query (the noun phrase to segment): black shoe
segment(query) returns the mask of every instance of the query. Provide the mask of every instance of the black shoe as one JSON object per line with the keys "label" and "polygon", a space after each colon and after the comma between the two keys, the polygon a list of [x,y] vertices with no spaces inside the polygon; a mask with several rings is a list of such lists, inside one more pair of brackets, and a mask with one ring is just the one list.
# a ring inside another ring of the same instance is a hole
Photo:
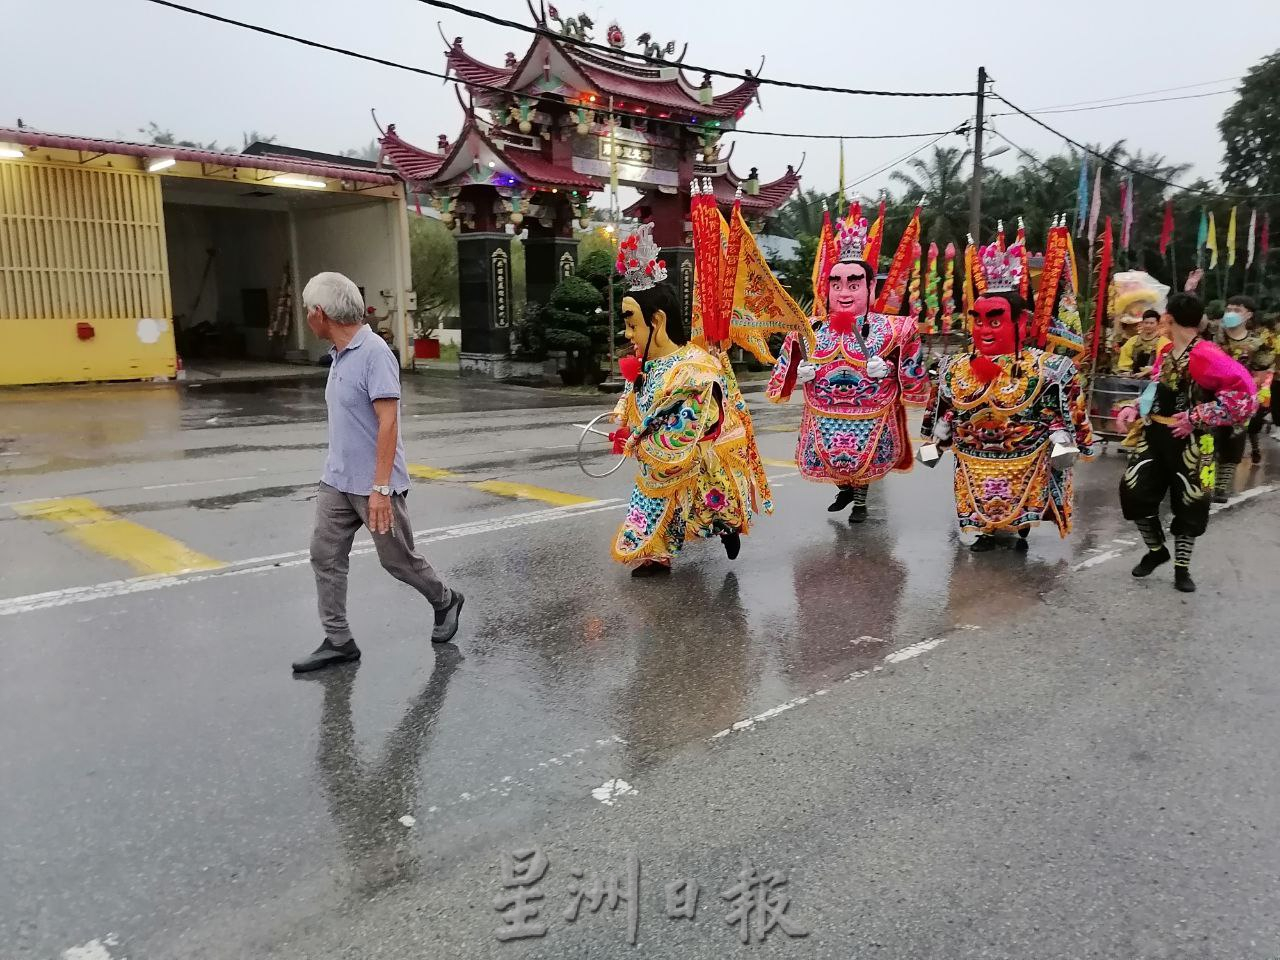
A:
{"label": "black shoe", "polygon": [[445,609],[435,611],[434,624],[431,639],[433,643],[447,643],[452,640],[458,631],[460,614],[466,599],[460,591],[452,590],[451,602]]}
{"label": "black shoe", "polygon": [[868,517],[868,511],[866,505],[853,506],[849,516],[849,523],[859,524],[865,522]]}
{"label": "black shoe", "polygon": [[1147,577],[1157,568],[1170,560],[1171,556],[1167,548],[1162,546],[1159,550],[1149,550],[1131,571],[1133,577],[1138,578]]}
{"label": "black shoe", "polygon": [[335,646],[326,638],[316,650],[302,659],[293,662],[292,668],[295,673],[302,673],[314,671],[330,666],[360,660],[361,652],[353,639],[339,646]]}
{"label": "black shoe", "polygon": [[722,535],[721,539],[725,549],[727,557],[731,561],[736,559],[739,555],[741,548],[741,535],[737,532]]}
{"label": "black shoe", "polygon": [[1174,584],[1176,589],[1181,592],[1188,593],[1196,592],[1196,585],[1189,572],[1188,568],[1175,566],[1175,571]]}
{"label": "black shoe", "polygon": [[837,513],[842,511],[853,502],[856,494],[855,490],[851,488],[840,488],[834,501],[828,508],[828,512]]}
{"label": "black shoe", "polygon": [[976,553],[987,552],[995,549],[998,545],[997,539],[993,536],[981,534],[970,547],[970,551]]}
{"label": "black shoe", "polygon": [[1215,491],[1212,500],[1213,503],[1220,504],[1226,504],[1229,500],[1227,493],[1220,491]]}
{"label": "black shoe", "polygon": [[1025,536],[1021,536],[1014,542],[1014,550],[1017,552],[1027,552],[1029,549],[1029,542]]}
{"label": "black shoe", "polygon": [[671,570],[670,565],[651,561],[647,561],[632,569],[631,574],[631,578],[648,578],[670,574]]}
{"label": "black shoe", "polygon": [[1251,453],[1251,460],[1252,464],[1257,465],[1262,462],[1262,457],[1260,449],[1253,449]]}

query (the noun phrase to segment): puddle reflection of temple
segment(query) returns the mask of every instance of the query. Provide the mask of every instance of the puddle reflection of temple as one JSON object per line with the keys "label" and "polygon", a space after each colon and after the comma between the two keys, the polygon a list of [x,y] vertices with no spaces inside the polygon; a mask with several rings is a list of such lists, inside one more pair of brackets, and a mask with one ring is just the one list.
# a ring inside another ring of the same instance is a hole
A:
{"label": "puddle reflection of temple", "polygon": [[676,45],[652,43],[646,33],[629,46],[617,24],[606,30],[607,52],[575,43],[591,39],[592,22],[585,16],[563,19],[552,9],[534,14],[537,26],[560,36],[538,35],[522,58],[508,52],[503,67],[488,65],[467,54],[459,37],[447,48],[447,68],[470,92],[461,132],[452,140],[440,134],[434,151],[411,145],[390,125],[381,140],[385,159],[413,191],[437,210],[446,225],[458,227],[463,368],[499,376],[509,363],[512,316],[510,229],[528,232],[525,245],[528,302],[544,303],[559,279],[574,272],[578,256],[574,226],[587,227],[593,195],[606,189],[616,166],[617,183],[639,190],[641,197],[626,213],[654,225],[654,235],[689,311],[692,305],[693,255],[689,223],[690,183],[694,176],[711,179],[717,199],[727,211],[741,187],[743,213],[755,230],[797,190],[800,177],[793,167],[773,182],[761,183],[754,167],[745,179],[732,171],[719,143],[757,98],[758,82],[750,78],[716,95],[708,75],[693,83],[677,61],[665,61]]}

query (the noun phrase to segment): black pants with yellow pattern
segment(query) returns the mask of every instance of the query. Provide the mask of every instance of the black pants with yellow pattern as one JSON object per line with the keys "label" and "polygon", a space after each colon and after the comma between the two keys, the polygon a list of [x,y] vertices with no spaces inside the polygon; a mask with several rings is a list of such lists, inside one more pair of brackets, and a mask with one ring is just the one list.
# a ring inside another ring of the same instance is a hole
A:
{"label": "black pants with yellow pattern", "polygon": [[1173,518],[1169,531],[1176,537],[1199,537],[1206,531],[1214,483],[1214,459],[1212,433],[1195,433],[1187,438],[1175,438],[1169,427],[1153,423],[1146,425],[1136,446],[1130,453],[1129,462],[1120,484],[1120,499],[1124,518],[1134,522],[1158,516],[1162,502],[1169,497]]}

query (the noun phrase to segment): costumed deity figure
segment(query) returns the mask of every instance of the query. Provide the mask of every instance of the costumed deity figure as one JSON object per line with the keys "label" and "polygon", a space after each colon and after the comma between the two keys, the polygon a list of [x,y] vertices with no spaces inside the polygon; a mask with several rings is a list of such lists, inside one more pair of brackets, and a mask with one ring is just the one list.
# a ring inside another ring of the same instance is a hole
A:
{"label": "costumed deity figure", "polygon": [[615,412],[623,427],[614,434],[619,451],[637,458],[639,469],[626,517],[614,539],[612,558],[631,567],[635,577],[668,573],[673,559],[688,540],[720,538],[730,559],[735,559],[755,514],[772,512],[772,503],[741,392],[725,370],[727,361],[688,341],[676,289],[666,282],[666,270],[651,236],[651,225],[644,225],[620,247],[618,266],[630,288],[620,304],[627,337],[636,351],[623,373],[631,378]]}
{"label": "costumed deity figure", "polygon": [[[1171,320],[1171,346],[1158,356],[1152,379],[1138,401],[1122,408],[1117,419],[1122,428],[1136,433],[1126,472],[1120,483],[1120,500],[1125,519],[1135,522],[1149,550],[1132,571],[1133,577],[1146,577],[1163,564],[1174,558],[1175,588],[1192,593],[1196,587],[1189,570],[1195,539],[1206,531],[1214,482],[1214,430],[1246,424],[1258,408],[1253,379],[1244,367],[1199,333],[1204,314],[1203,303],[1191,293],[1180,293],[1169,297],[1165,317]],[[1170,497],[1173,517],[1170,529],[1175,539],[1174,557],[1168,551],[1158,509],[1166,495]]]}
{"label": "costumed deity figure", "polygon": [[1217,459],[1214,496],[1214,502],[1226,502],[1232,489],[1237,469],[1243,459],[1246,435],[1251,449],[1251,463],[1258,464],[1262,460],[1259,440],[1266,416],[1266,406],[1270,403],[1271,373],[1276,354],[1267,330],[1255,327],[1256,303],[1249,296],[1237,295],[1228,299],[1215,341],[1230,357],[1244,366],[1253,377],[1260,408],[1246,425],[1222,427],[1215,429],[1214,442]]}
{"label": "costumed deity figure", "polygon": [[[1024,244],[1016,243],[1003,251],[997,243],[980,251],[973,279],[976,295],[970,309],[973,352],[947,358],[941,363],[922,427],[923,436],[933,444],[921,447],[921,461],[936,464],[940,449],[951,448],[955,455],[954,494],[960,529],[980,534],[970,549],[978,553],[996,548],[999,532],[1017,532],[1016,548],[1025,551],[1030,528],[1044,521],[1052,522],[1064,538],[1071,530],[1073,498],[1072,466],[1078,456],[1093,457],[1093,437],[1079,371],[1072,359],[1032,346],[1027,336],[1032,307]],[[1052,301],[1057,289],[1040,291]]]}
{"label": "costumed deity figure", "polygon": [[[1139,333],[1144,315],[1148,310],[1155,310],[1159,315],[1165,306],[1170,288],[1143,271],[1118,272],[1112,280],[1109,292],[1109,315],[1115,318],[1108,346],[1111,359],[1110,366],[1118,372],[1121,352],[1127,343]],[[1158,335],[1167,335],[1167,330],[1157,328]]]}
{"label": "costumed deity figure", "polygon": [[[803,338],[794,332],[785,339],[765,395],[773,402],[787,402],[797,384],[803,386],[804,406],[796,457],[800,473],[809,480],[838,485],[839,491],[828,511],[837,513],[852,504],[850,522],[865,521],[868,486],[893,472],[912,468],[913,455],[904,404],[923,405],[928,397],[928,378],[918,326],[911,317],[890,315],[871,308],[876,291],[875,271],[864,257],[868,229],[866,219],[859,216],[841,223],[832,250],[818,250],[828,261],[818,267],[820,318],[814,318],[816,343],[806,355]],[[908,269],[915,241],[909,228],[894,260]]]}
{"label": "costumed deity figure", "polygon": [[1137,332],[1121,346],[1115,365],[1115,373],[1145,378],[1150,375],[1157,355],[1169,345],[1170,340],[1160,334],[1160,312],[1152,307],[1144,311],[1137,323]]}

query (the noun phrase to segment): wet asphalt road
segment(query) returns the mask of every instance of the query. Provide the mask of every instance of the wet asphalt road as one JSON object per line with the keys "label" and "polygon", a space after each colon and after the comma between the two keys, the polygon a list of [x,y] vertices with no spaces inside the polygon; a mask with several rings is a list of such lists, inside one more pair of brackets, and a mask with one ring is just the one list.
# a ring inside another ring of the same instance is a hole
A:
{"label": "wet asphalt road", "polygon": [[[829,491],[801,482],[787,467],[799,410],[753,403],[778,502],[731,565],[714,545],[689,547],[669,582],[633,582],[607,558],[630,472],[591,481],[573,463],[578,424],[608,406],[579,398],[417,379],[403,411],[407,459],[442,472],[415,485],[409,505],[425,554],[469,599],[457,644],[431,649],[428,608],[364,552],[352,560],[350,614],[366,659],[358,666],[295,680],[287,664],[320,640],[305,549],[325,436],[321,386],[110,387],[0,393],[0,958],[615,957],[1280,957],[1280,864],[1274,573],[1280,563],[1275,467],[1242,468],[1240,501],[1214,519],[1197,555],[1198,595],[1175,594],[1164,574],[1137,584],[1126,573],[1139,549],[1114,500],[1121,459],[1112,453],[1080,468],[1075,535],[1034,534],[1030,553],[969,554],[954,531],[948,467],[896,476],[873,493],[871,522],[856,528],[824,512]],[[202,573],[138,581],[126,563],[71,537],[65,525],[18,516],[14,502],[80,497],[226,565]],[[789,907],[765,944],[742,945],[723,896],[746,862],[788,874]],[[549,864],[536,888],[545,938],[500,943],[501,853],[536,847]],[[624,873],[630,853],[639,861],[637,946],[628,945],[627,903],[565,919],[573,886]],[[700,884],[695,918],[668,919],[664,885],[685,878]],[[495,481],[533,485],[552,500],[515,499],[476,486]]]}

